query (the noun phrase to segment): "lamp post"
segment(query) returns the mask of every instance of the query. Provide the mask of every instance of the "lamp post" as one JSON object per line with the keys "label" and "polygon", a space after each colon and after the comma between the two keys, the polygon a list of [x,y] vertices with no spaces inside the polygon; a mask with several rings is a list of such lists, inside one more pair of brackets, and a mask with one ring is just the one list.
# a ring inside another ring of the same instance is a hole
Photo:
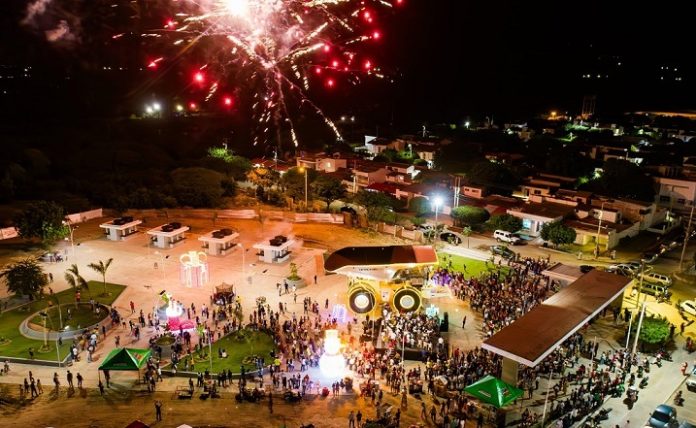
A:
{"label": "lamp post", "polygon": [[69,227],[69,239],[71,244],[71,248],[73,257],[75,256],[74,235],[74,230],[79,226],[72,227],[72,224],[69,219],[65,219],[67,220],[63,220],[62,224]]}
{"label": "lamp post", "polygon": [[299,171],[304,173],[304,194],[305,210],[309,209],[308,208],[308,172],[306,167],[301,167],[300,166]]}
{"label": "lamp post", "polygon": [[435,208],[435,229],[437,229],[438,225],[438,211],[440,206],[443,202],[442,198],[436,195],[433,199],[433,204]]}
{"label": "lamp post", "polygon": [[601,207],[596,237],[595,253],[595,257],[593,258],[597,259],[599,255],[599,238],[601,230],[601,226],[603,217],[603,214],[605,202],[602,202]]}

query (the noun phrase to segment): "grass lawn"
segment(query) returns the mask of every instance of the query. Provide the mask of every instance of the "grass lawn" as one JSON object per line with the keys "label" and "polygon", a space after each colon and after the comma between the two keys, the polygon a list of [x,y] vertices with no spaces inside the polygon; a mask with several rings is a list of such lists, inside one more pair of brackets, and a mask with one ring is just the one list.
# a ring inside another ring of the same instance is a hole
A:
{"label": "grass lawn", "polygon": [[[271,361],[270,353],[275,347],[272,337],[264,332],[248,330],[241,330],[246,332],[246,338],[239,340],[236,332],[224,337],[218,341],[214,342],[212,346],[213,362],[213,373],[218,373],[223,369],[230,370],[234,373],[239,373],[244,359],[255,355],[263,357],[267,366]],[[198,353],[194,353],[194,368],[189,368],[189,371],[203,371],[210,368],[209,360],[207,355],[209,348],[205,347],[203,351]],[[218,358],[218,350],[220,348],[225,349],[228,355],[227,358]],[[256,366],[252,359],[249,363],[244,363],[245,368],[249,370],[255,370]],[[179,370],[183,370],[185,365],[186,357],[179,362],[177,366]]]}
{"label": "grass lawn", "polygon": [[[61,304],[60,313],[57,307],[53,306],[46,311],[49,316],[47,323],[48,330],[57,331],[63,328],[67,331],[72,330],[79,330],[99,322],[109,315],[103,308],[99,316],[92,311],[92,306],[88,303],[80,303],[76,308],[74,304]],[[31,319],[33,323],[43,327],[43,318],[40,314]],[[68,318],[68,310],[70,310],[70,318]],[[60,325],[62,316],[62,326]]]}
{"label": "grass lawn", "polygon": [[[24,319],[48,306],[48,295],[39,300],[35,301],[21,307],[6,311],[0,314],[0,361],[4,357],[12,357],[29,358],[28,351],[30,347],[34,349],[36,359],[57,361],[55,342],[49,342],[50,349],[44,352],[39,350],[44,342],[24,337],[19,330],[19,326]],[[126,287],[122,285],[107,283],[107,289],[108,295],[100,295],[103,291],[103,282],[89,281],[89,287],[98,302],[109,305],[118,297]],[[65,290],[50,297],[54,304],[57,298],[61,304],[74,303],[74,290]],[[67,354],[69,347],[70,341],[65,341],[60,349],[61,360]],[[83,289],[82,300],[89,300],[89,294]]]}
{"label": "grass lawn", "polygon": [[[485,274],[488,274],[491,270],[492,265],[489,261],[486,267],[486,261],[477,260],[447,253],[441,252],[438,254],[439,266],[449,268],[449,262],[451,259],[451,269],[457,272],[463,272],[466,277],[474,277],[478,278]],[[501,269],[505,275],[509,269],[503,265]]]}

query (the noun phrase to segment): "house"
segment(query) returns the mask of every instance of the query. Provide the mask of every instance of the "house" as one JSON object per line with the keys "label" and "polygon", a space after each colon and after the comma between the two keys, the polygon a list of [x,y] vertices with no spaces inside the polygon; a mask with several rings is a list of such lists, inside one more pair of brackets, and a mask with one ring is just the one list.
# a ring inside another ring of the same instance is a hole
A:
{"label": "house", "polygon": [[658,188],[657,197],[657,202],[661,207],[674,208],[684,208],[693,206],[696,199],[696,181],[683,178],[677,178],[655,177]]}
{"label": "house", "polygon": [[448,188],[432,184],[418,183],[403,187],[401,187],[396,189],[396,195],[397,199],[404,199],[408,201],[415,197],[423,197],[432,201],[436,196],[442,200],[442,206],[438,208],[440,213],[449,215],[454,204],[454,197],[452,191]]}
{"label": "house", "polygon": [[574,213],[574,207],[572,206],[547,202],[537,203],[526,203],[520,207],[511,208],[507,210],[507,214],[521,219],[523,224],[522,231],[534,237],[539,236],[543,225],[547,223],[560,221]]}
{"label": "house", "polygon": [[645,202],[624,198],[620,199],[616,199],[600,196],[596,196],[591,203],[592,207],[595,208],[596,216],[599,216],[602,210],[612,210],[621,212],[621,219],[631,223],[639,223],[639,230],[645,230],[655,225],[666,221],[668,213],[666,209],[661,208],[654,202]]}
{"label": "house", "polygon": [[539,196],[548,196],[557,192],[561,187],[573,185],[576,180],[575,178],[545,173],[539,173],[525,179],[525,183],[521,185],[517,196],[524,198],[534,195]]}
{"label": "house", "polygon": [[365,188],[374,183],[384,183],[386,180],[388,171],[385,165],[381,163],[367,162],[363,162],[355,164],[352,171],[354,176],[355,185],[358,189]]}
{"label": "house", "polygon": [[301,168],[313,169],[319,171],[323,171],[331,173],[341,169],[347,168],[347,159],[339,153],[336,153],[331,156],[327,156],[324,152],[314,154],[302,155],[296,159],[297,166]]}
{"label": "house", "polygon": [[592,196],[592,192],[588,191],[584,191],[565,189],[560,189],[555,193],[554,198],[560,200],[566,200],[573,201],[579,204],[589,204]]}
{"label": "house", "polygon": [[584,219],[571,219],[563,221],[565,225],[574,229],[576,234],[575,244],[584,246],[599,241],[601,251],[611,250],[617,246],[622,238],[635,236],[640,232],[639,223],[629,224],[611,222],[603,220],[600,225],[599,219],[589,217]]}
{"label": "house", "polygon": [[467,197],[477,199],[481,199],[488,194],[487,188],[484,186],[470,184],[461,186],[460,190],[461,194]]}
{"label": "house", "polygon": [[387,171],[386,181],[395,184],[408,185],[413,183],[413,179],[421,172],[417,170],[413,165],[400,163],[389,163],[386,165]]}

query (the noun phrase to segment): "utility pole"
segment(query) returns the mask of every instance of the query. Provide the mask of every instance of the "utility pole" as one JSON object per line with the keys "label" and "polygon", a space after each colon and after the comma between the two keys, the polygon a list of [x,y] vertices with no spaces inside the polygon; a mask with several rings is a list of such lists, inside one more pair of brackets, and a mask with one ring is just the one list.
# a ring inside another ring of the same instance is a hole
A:
{"label": "utility pole", "polygon": [[601,207],[597,231],[595,239],[596,241],[594,258],[597,259],[599,256],[599,238],[601,230],[601,226],[603,217],[604,206],[605,202],[602,202]]}
{"label": "utility pole", "polygon": [[642,308],[637,328],[635,334],[634,345],[633,343],[632,353],[634,354],[636,353],[637,345],[642,324],[646,309],[646,304],[644,301]]}
{"label": "utility pole", "polygon": [[694,207],[696,207],[692,204],[689,220],[686,231],[682,250],[681,254],[679,267],[680,271],[683,271],[683,263],[688,242],[691,233],[691,229],[692,221],[694,213]]}
{"label": "utility pole", "polygon": [[638,309],[640,301],[641,294],[642,292],[642,288],[644,276],[645,266],[645,260],[641,258],[641,271],[639,283],[638,292],[636,298],[636,309]]}

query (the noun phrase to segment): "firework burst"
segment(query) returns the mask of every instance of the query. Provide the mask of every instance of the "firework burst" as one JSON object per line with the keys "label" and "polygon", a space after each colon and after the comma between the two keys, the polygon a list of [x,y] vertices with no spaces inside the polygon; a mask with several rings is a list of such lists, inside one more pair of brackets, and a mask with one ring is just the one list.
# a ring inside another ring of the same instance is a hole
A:
{"label": "firework burst", "polygon": [[[311,87],[320,84],[327,90],[335,89],[340,83],[356,84],[362,75],[383,77],[374,59],[361,54],[361,44],[379,41],[383,34],[378,25],[378,14],[400,4],[401,0],[170,0],[172,16],[165,21],[164,28],[153,32],[168,40],[169,46],[176,46],[176,57],[184,57],[201,45],[212,46],[206,50],[203,63],[192,72],[192,84],[206,91],[204,102],[219,98],[224,105],[232,105],[230,95],[220,93],[220,87],[241,84],[254,93],[251,107],[257,130],[253,144],[268,142],[274,133],[286,128],[295,147],[299,145],[292,112],[308,108],[315,114],[341,139],[339,131],[335,125],[308,96]],[[166,55],[158,55],[146,65],[154,69]]]}

